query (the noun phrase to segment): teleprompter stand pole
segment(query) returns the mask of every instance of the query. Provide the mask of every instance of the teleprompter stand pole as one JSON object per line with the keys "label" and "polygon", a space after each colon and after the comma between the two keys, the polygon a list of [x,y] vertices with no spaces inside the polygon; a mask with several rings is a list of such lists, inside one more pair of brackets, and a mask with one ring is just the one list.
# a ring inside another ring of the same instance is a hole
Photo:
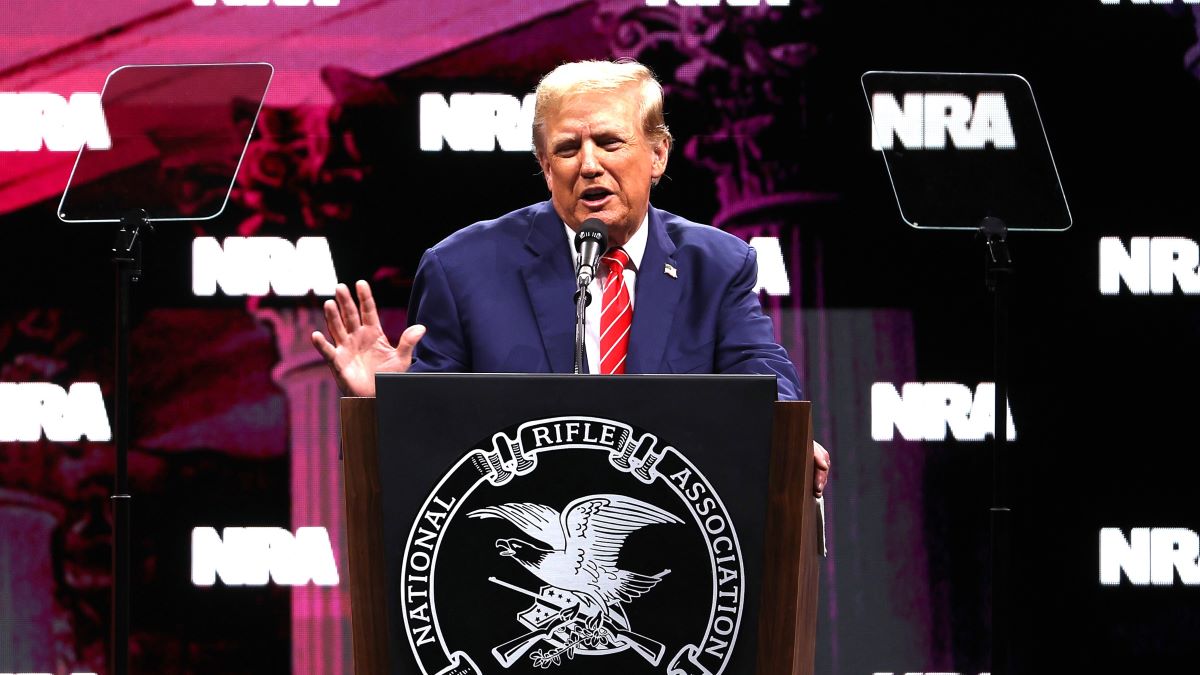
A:
{"label": "teleprompter stand pole", "polygon": [[1008,308],[1011,276],[1014,270],[1007,243],[1007,225],[999,218],[987,217],[980,223],[980,229],[986,239],[986,283],[994,298],[994,359],[995,393],[993,453],[993,504],[990,510],[992,593],[991,602],[992,624],[991,675],[1009,675],[1010,671],[1011,615],[1011,511],[1009,507],[1007,421],[1008,381]]}
{"label": "teleprompter stand pole", "polygon": [[142,276],[142,237],[153,230],[146,211],[138,211],[123,218],[112,249],[116,283],[115,326],[116,367],[114,417],[116,452],[113,494],[111,498],[113,519],[111,634],[111,655],[110,672],[114,675],[127,675],[129,668],[130,596],[130,520],[131,498],[128,489],[127,458],[130,440],[129,372],[130,368],[130,312],[131,286]]}

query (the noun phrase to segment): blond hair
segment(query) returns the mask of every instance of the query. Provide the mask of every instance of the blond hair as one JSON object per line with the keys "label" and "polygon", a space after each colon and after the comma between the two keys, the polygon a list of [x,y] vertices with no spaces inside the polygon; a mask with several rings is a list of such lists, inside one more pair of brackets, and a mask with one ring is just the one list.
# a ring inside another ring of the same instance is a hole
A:
{"label": "blond hair", "polygon": [[663,112],[663,89],[648,67],[630,59],[621,59],[616,61],[586,60],[562,64],[544,76],[535,89],[536,99],[532,130],[534,151],[539,161],[545,156],[545,127],[547,118],[556,111],[566,96],[599,91],[613,91],[635,85],[640,87],[639,113],[646,138],[654,144],[672,140]]}

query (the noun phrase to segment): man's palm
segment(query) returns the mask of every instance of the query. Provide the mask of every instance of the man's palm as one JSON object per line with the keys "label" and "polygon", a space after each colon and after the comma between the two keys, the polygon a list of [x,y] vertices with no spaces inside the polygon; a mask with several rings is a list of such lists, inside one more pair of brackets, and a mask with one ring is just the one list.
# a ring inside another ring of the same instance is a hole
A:
{"label": "man's palm", "polygon": [[369,285],[364,280],[355,284],[360,306],[355,305],[348,288],[343,284],[338,285],[334,300],[327,300],[323,308],[330,338],[319,332],[312,333],[312,342],[325,359],[334,375],[343,394],[354,396],[373,396],[375,392],[375,373],[380,372],[406,372],[411,364],[413,349],[424,333],[424,327],[418,325],[410,326],[401,336],[396,346],[392,345],[383,331]]}

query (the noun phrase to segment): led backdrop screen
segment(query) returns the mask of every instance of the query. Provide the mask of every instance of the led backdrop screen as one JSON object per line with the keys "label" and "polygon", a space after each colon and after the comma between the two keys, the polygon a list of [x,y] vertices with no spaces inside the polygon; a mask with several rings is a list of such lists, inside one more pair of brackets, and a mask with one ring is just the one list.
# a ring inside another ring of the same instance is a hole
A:
{"label": "led backdrop screen", "polygon": [[[114,338],[111,223],[62,223],[56,212],[78,151],[114,142],[98,97],[111,70],[130,64],[270,63],[274,71],[262,106],[230,104],[226,126],[251,138],[243,156],[206,152],[206,144],[147,140],[145,159],[91,180],[136,182],[182,213],[223,212],[209,220],[161,224],[145,242],[145,273],[135,289],[132,342],[132,670],[149,673],[348,673],[352,664],[335,386],[308,341],[335,283],[370,279],[393,337],[404,327],[412,276],[423,250],[468,224],[547,198],[529,142],[530,93],[540,75],[567,59],[633,57],[653,67],[665,86],[667,119],[677,141],[653,204],[752,241],[758,251],[763,301],[813,403],[817,437],[835,458],[826,503],[829,555],[823,564],[817,672],[835,675],[988,671],[990,648],[989,530],[993,385],[991,298],[984,284],[984,240],[971,232],[921,231],[904,224],[873,131],[860,77],[867,71],[1014,73],[1030,82],[1073,223],[1065,232],[1014,232],[1009,436],[1012,449],[1014,667],[1020,672],[1189,672],[1200,653],[1200,519],[1194,505],[1199,296],[1200,13],[1185,1],[1073,0],[1068,2],[553,0],[7,0],[0,11],[0,642],[0,672],[105,673],[109,622]],[[975,94],[896,91],[890,135],[906,152],[1003,153],[1004,121]]]}

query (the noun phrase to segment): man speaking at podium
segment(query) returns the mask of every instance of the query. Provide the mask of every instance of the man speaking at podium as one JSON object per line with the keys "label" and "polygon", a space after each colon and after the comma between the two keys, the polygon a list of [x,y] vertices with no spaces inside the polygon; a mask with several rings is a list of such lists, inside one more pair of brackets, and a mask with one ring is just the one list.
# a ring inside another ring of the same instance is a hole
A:
{"label": "man speaking at podium", "polygon": [[[576,234],[584,223],[596,218],[607,227],[608,244],[589,288],[593,300],[586,310],[585,350],[590,373],[727,373],[776,375],[780,400],[796,400],[801,396],[797,375],[756,295],[757,267],[754,250],[733,235],[650,207],[649,192],[665,172],[672,139],[664,120],[662,87],[644,65],[630,61],[588,61],[563,64],[545,76],[537,86],[533,128],[535,150],[551,199],[460,230],[427,251],[416,271],[409,310],[410,324],[394,347],[383,332],[370,288],[364,280],[356,282],[357,306],[344,283],[323,307],[330,337],[314,331],[312,338],[346,396],[374,396],[375,372],[498,372],[571,373],[574,360],[576,271],[573,264]],[[816,444],[815,492],[820,495],[828,475],[829,454]]]}

